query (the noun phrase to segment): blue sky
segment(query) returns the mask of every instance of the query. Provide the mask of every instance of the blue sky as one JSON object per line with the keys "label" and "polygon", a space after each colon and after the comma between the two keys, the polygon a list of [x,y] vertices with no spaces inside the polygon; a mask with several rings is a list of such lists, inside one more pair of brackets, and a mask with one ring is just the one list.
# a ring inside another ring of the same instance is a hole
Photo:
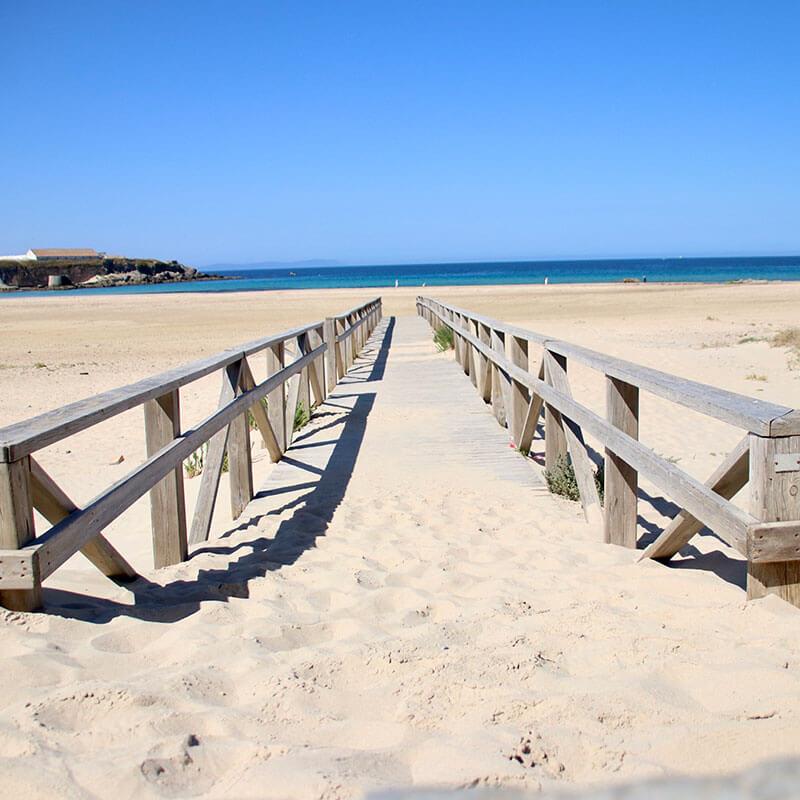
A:
{"label": "blue sky", "polygon": [[0,252],[22,252],[30,246],[91,246],[111,252],[176,259],[191,263],[330,258],[347,263],[652,255],[800,253],[800,3],[677,2],[358,2],[48,2],[0,0],[0,93],[4,117],[0,130]]}

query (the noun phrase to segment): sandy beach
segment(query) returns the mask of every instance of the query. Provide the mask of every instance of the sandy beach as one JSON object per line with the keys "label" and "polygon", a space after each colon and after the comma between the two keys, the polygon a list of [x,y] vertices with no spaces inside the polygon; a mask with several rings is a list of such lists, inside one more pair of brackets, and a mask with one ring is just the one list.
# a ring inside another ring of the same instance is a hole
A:
{"label": "sandy beach", "polygon": [[[599,785],[675,773],[726,773],[784,754],[800,756],[800,656],[798,611],[774,598],[745,602],[743,557],[712,535],[697,537],[672,566],[636,563],[632,552],[602,544],[582,520],[578,505],[550,495],[516,477],[520,456],[503,452],[503,433],[448,353],[438,354],[413,305],[420,293],[662,370],[789,406],[800,407],[800,364],[791,349],[770,345],[775,333],[797,324],[800,284],[443,287],[258,293],[0,297],[0,426],[250,340],[325,317],[381,293],[386,324],[365,355],[372,384],[349,383],[304,431],[305,482],[336,471],[340,452],[349,453],[346,484],[277,494],[278,482],[294,478],[270,462],[257,436],[253,455],[257,487],[269,487],[243,521],[231,522],[226,503],[218,503],[211,541],[186,564],[153,571],[147,500],[137,503],[106,531],[109,538],[149,582],[138,593],[116,586],[76,555],[45,584],[46,614],[0,611],[1,667],[11,688],[0,702],[0,767],[7,796],[356,798],[377,789],[408,785],[545,787]],[[143,414],[137,408],[40,452],[40,462],[77,503],[84,503],[144,459]],[[697,478],[705,479],[742,435],[737,429],[643,394],[640,439]],[[184,427],[206,416],[216,405],[220,378],[214,374],[181,391]],[[602,375],[570,364],[573,393],[600,414],[605,410]],[[668,502],[641,503],[641,534],[652,534],[675,512]],[[366,413],[364,441],[347,443],[347,418]],[[499,455],[480,462],[471,449],[479,433]],[[443,392],[462,393],[465,416],[456,420]],[[187,505],[193,507],[199,480],[186,480]],[[257,380],[267,368],[260,358],[252,363]],[[412,373],[426,378],[417,388],[406,379]]]}

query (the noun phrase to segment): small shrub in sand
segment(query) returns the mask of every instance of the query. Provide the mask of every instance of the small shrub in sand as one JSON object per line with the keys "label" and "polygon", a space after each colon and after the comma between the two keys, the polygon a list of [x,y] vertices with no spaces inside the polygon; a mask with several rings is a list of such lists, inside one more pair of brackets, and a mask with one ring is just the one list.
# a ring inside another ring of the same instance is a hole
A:
{"label": "small shrub in sand", "polygon": [[767,376],[761,374],[751,373],[746,376],[746,380],[756,381],[761,382],[767,382]]}
{"label": "small shrub in sand", "polygon": [[[184,462],[184,470],[187,477],[191,479],[201,474],[203,471],[208,448],[207,442],[187,458]],[[226,474],[229,470],[228,454],[226,450],[223,459],[222,472]]]}
{"label": "small shrub in sand", "polygon": [[310,416],[303,402],[299,402],[295,411],[293,430],[298,431],[307,425],[310,420]]}
{"label": "small shrub in sand", "polygon": [[438,351],[442,352],[450,349],[454,349],[454,336],[453,331],[450,327],[444,326],[434,331],[433,339]]}
{"label": "small shrub in sand", "polygon": [[[552,470],[546,470],[544,474],[548,489],[553,493],[575,501],[581,499],[573,466],[568,456],[560,456]],[[595,472],[594,476],[600,502],[603,503],[604,483],[604,468],[602,464]]]}
{"label": "small shrub in sand", "polygon": [[800,366],[800,327],[791,327],[782,330],[775,334],[770,343],[772,347],[787,347],[790,351],[793,366]]}

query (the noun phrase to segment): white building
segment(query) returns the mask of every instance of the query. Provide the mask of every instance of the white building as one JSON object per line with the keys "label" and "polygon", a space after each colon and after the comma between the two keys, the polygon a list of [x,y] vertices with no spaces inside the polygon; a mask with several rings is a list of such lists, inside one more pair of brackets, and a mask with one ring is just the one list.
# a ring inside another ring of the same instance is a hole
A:
{"label": "white building", "polygon": [[0,256],[0,261],[6,260],[48,262],[64,260],[74,261],[91,260],[103,257],[104,253],[88,248],[38,248],[34,249],[29,249],[25,254],[17,255]]}

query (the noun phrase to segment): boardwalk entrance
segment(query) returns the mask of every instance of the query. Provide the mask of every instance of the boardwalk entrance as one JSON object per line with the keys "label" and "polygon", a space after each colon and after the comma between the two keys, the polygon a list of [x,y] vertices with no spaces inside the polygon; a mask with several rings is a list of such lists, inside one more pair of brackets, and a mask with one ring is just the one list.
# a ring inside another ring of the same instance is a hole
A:
{"label": "boardwalk entrance", "polygon": [[278,559],[289,558],[311,538],[320,533],[339,505],[346,502],[345,491],[355,472],[364,471],[363,479],[398,487],[398,497],[404,488],[432,499],[465,486],[477,487],[504,482],[542,493],[547,491],[538,472],[509,446],[508,436],[496,423],[489,408],[476,397],[467,377],[453,366],[451,358],[435,353],[428,325],[418,317],[385,318],[348,374],[343,378],[316,415],[307,432],[302,432],[271,474],[246,513],[255,518],[270,517],[277,507],[301,509],[281,528],[268,556]]}

